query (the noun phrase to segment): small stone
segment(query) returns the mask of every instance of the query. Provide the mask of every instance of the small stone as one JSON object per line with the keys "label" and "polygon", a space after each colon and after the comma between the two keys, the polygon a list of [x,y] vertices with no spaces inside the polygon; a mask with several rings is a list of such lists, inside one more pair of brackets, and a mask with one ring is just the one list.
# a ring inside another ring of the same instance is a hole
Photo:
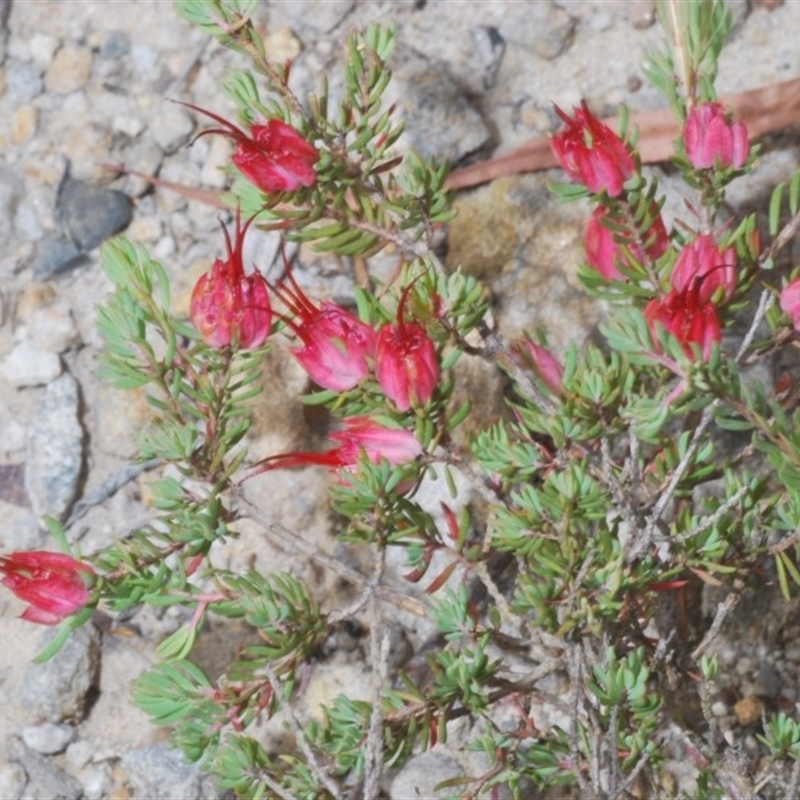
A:
{"label": "small stone", "polygon": [[33,64],[20,62],[15,59],[8,59],[5,66],[6,84],[7,92],[11,100],[17,103],[28,103],[41,94],[43,85],[40,69]]}
{"label": "small stone", "polygon": [[216,136],[209,137],[210,143],[207,155],[201,171],[201,183],[204,187],[221,189],[226,187],[229,181],[229,175],[224,168],[230,165],[230,158],[232,150],[232,145],[226,137]]}
{"label": "small stone", "polygon": [[721,718],[726,716],[729,712],[729,708],[727,704],[721,700],[717,700],[711,704],[711,713],[714,717]]}
{"label": "small stone", "polygon": [[648,28],[653,25],[656,19],[656,8],[655,0],[628,0],[627,8],[628,20],[634,29],[642,30]]}
{"label": "small stone", "polygon": [[738,701],[734,706],[734,711],[738,724],[744,728],[760,720],[764,712],[764,706],[761,700],[754,696],[748,696]]}
{"label": "small stone", "polygon": [[88,80],[91,71],[92,55],[88,48],[63,47],[56,55],[45,73],[45,86],[48,92],[59,94],[69,94],[83,88]]}
{"label": "small stone", "polygon": [[31,57],[34,61],[43,66],[46,66],[50,64],[59,46],[59,42],[57,38],[51,35],[42,33],[36,33],[29,39]]}
{"label": "small stone", "polygon": [[443,781],[460,777],[464,775],[463,767],[453,758],[442,753],[432,751],[428,751],[413,757],[403,766],[393,780],[391,785],[390,794],[391,798],[443,798],[451,796],[451,790],[447,788],[436,792],[435,787]]}
{"label": "small stone", "polygon": [[12,143],[19,145],[25,143],[35,135],[38,119],[38,111],[33,105],[23,105],[14,110],[12,118]]}
{"label": "small stone", "polygon": [[[22,686],[21,702],[32,721],[39,722],[43,720],[55,723],[81,720],[86,710],[90,691],[97,684],[100,661],[100,640],[96,629],[89,624],[73,631],[61,650],[46,663],[28,665],[28,674]],[[48,630],[41,636],[40,650],[50,642],[55,632]]]}
{"label": "small stone", "polygon": [[83,465],[84,434],[79,418],[79,390],[77,381],[67,372],[47,384],[43,401],[39,404],[30,428],[26,451],[26,487],[34,512],[41,516],[48,514],[61,518],[66,515],[75,498]]}
{"label": "small stone", "polygon": [[103,58],[112,59],[116,59],[128,54],[130,50],[130,41],[128,36],[124,31],[118,30],[110,33],[101,48],[100,54]]}
{"label": "small stone", "polygon": [[150,130],[156,142],[165,154],[170,154],[174,152],[180,147],[187,143],[194,129],[194,122],[190,115],[181,108],[166,102],[161,112],[156,115],[151,124]]}
{"label": "small stone", "polygon": [[61,362],[57,354],[51,352],[28,341],[20,342],[0,365],[0,374],[14,387],[29,387],[47,384],[60,375],[62,370]]}
{"label": "small stone", "polygon": [[38,280],[47,280],[55,275],[73,268],[77,266],[85,260],[85,254],[71,241],[63,236],[50,232],[37,242],[31,262],[31,266],[34,277]]}
{"label": "small stone", "polygon": [[267,55],[270,62],[274,64],[283,64],[287,61],[293,61],[300,53],[302,49],[302,44],[290,28],[284,26],[268,34],[265,38],[264,42]]}
{"label": "small stone", "polygon": [[100,188],[67,176],[59,188],[57,200],[57,209],[71,238],[80,250],[87,252],[98,246],[108,237],[124,229],[130,222],[133,210],[130,198],[121,191]]}
{"label": "small stone", "polygon": [[0,240],[6,242],[12,238],[13,222],[15,212],[25,192],[25,183],[21,174],[11,166],[5,164],[0,161]]}
{"label": "small stone", "polygon": [[112,129],[116,132],[124,134],[132,139],[137,137],[146,127],[144,122],[139,118],[135,116],[127,114],[121,114],[113,117],[112,124]]}
{"label": "small stone", "polygon": [[58,766],[50,759],[27,747],[23,741],[16,738],[12,740],[11,747],[17,761],[24,765],[28,776],[28,781],[25,787],[25,797],[37,798],[41,797],[53,798],[59,800],[78,800],[82,797],[83,791],[80,783]]}
{"label": "small stone", "polygon": [[216,789],[208,776],[204,776],[197,765],[189,764],[181,752],[165,744],[157,744],[136,749],[124,755],[120,761],[120,765],[127,773],[128,781],[134,791],[134,797],[146,797],[152,800],[169,800],[180,797],[186,800],[216,800],[222,797],[220,790]]}
{"label": "small stone", "polygon": [[80,343],[80,339],[71,310],[65,303],[59,303],[48,307],[38,309],[26,320],[26,333],[29,340],[40,347],[53,353],[60,354],[74,347]]}
{"label": "small stone", "polygon": [[568,49],[572,41],[577,21],[566,11],[551,4],[536,3],[530,5],[533,39],[530,44],[534,53],[545,61],[554,59]]}
{"label": "small stone", "polygon": [[22,797],[28,780],[28,776],[24,769],[17,761],[0,764],[0,797],[5,798],[14,799]]}
{"label": "small stone", "polygon": [[22,738],[26,745],[37,752],[46,755],[51,755],[63,752],[75,736],[75,728],[69,725],[49,722],[44,722],[39,724],[23,727],[21,734]]}

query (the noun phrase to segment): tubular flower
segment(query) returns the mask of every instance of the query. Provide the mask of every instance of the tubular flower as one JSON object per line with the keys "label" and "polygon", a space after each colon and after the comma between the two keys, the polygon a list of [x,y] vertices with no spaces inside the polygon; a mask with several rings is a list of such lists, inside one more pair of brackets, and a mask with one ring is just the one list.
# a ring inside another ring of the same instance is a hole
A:
{"label": "tubular flower", "polygon": [[235,242],[232,246],[228,231],[223,227],[226,242],[227,260],[216,259],[210,272],[200,277],[195,286],[190,300],[190,318],[206,343],[211,347],[220,348],[233,344],[246,349],[260,347],[268,337],[271,328],[272,314],[266,281],[256,270],[249,275],[245,274],[242,259],[243,241],[249,222],[241,228],[238,211],[235,226]]}
{"label": "tubular flower", "polygon": [[440,379],[440,367],[435,347],[422,325],[416,322],[407,323],[404,319],[404,308],[411,286],[404,290],[399,304],[397,324],[385,324],[378,333],[375,352],[375,373],[382,390],[400,411],[406,411],[413,405],[424,405],[431,397]]}
{"label": "tubular flower", "polygon": [[28,603],[28,608],[22,613],[21,618],[31,622],[47,625],[55,625],[84,608],[92,598],[87,584],[96,575],[92,567],[65,554],[45,551],[19,551],[7,556],[0,556],[0,573],[4,576],[0,582],[9,589],[20,599]]}
{"label": "tubular flower", "polygon": [[[596,270],[607,280],[619,280],[623,278],[617,266],[617,262],[621,257],[620,234],[615,234],[608,226],[603,223],[604,219],[615,222],[606,206],[599,206],[593,213],[587,224],[584,240],[584,246],[588,264]],[[669,239],[661,214],[656,214],[645,237],[645,246],[644,251],[637,241],[625,242],[636,259],[643,261],[646,255],[650,260],[655,260],[665,253],[669,245]]]}
{"label": "tubular flower", "polygon": [[516,352],[532,365],[535,372],[553,394],[560,395],[564,387],[562,383],[564,368],[561,362],[545,347],[528,339],[523,339],[515,344]]}
{"label": "tubular flower", "polygon": [[343,420],[343,429],[330,434],[330,438],[339,445],[323,453],[301,452],[281,454],[265,459],[248,478],[269,470],[279,468],[314,465],[325,466],[335,470],[354,470],[363,451],[372,463],[379,463],[385,457],[393,467],[409,463],[422,453],[422,446],[413,433],[403,429],[390,428],[379,424],[368,417],[359,416]]}
{"label": "tubular flower", "polygon": [[319,152],[294,127],[278,119],[270,119],[262,124],[253,124],[250,128],[250,135],[220,116],[191,104],[183,104],[212,119],[222,127],[205,130],[200,135],[215,133],[230,137],[236,144],[231,160],[244,177],[268,195],[293,191],[301,186],[310,187],[316,182],[315,165],[319,159]]}
{"label": "tubular flower", "polygon": [[302,347],[292,349],[292,353],[314,382],[324,388],[336,391],[346,391],[353,388],[368,375],[375,347],[376,336],[372,328],[333,302],[322,302],[319,308],[305,295],[287,267],[288,284],[276,285],[273,289],[293,315],[294,319],[287,319],[287,323],[303,343]]}
{"label": "tubular flower", "polygon": [[683,131],[683,138],[688,160],[697,169],[706,169],[715,167],[740,169],[747,160],[750,150],[749,138],[746,126],[742,121],[732,122],[721,103],[709,102],[694,106],[689,112]]}
{"label": "tubular flower", "polygon": [[555,111],[566,124],[565,131],[551,138],[551,148],[560,165],[571,179],[583,184],[593,193],[605,192],[611,197],[617,197],[623,192],[623,185],[636,171],[635,161],[623,140],[606,125],[591,113],[584,100],[580,107],[573,109],[574,117],[570,117],[556,106]]}
{"label": "tubular flower", "polygon": [[712,299],[726,302],[731,299],[737,286],[736,257],[735,248],[730,247],[722,251],[718,248],[713,236],[709,234],[701,234],[682,249],[675,264],[671,277],[671,282],[674,289],[681,291],[696,282],[699,298],[704,301]]}
{"label": "tubular flower", "polygon": [[702,296],[699,283],[695,281],[687,287],[681,290],[675,289],[663,296],[652,299],[644,309],[644,315],[655,340],[657,327],[659,324],[679,341],[688,357],[693,357],[692,345],[699,345],[704,361],[709,358],[713,344],[721,340],[721,326],[716,305]]}
{"label": "tubular flower", "polygon": [[796,330],[800,331],[800,278],[796,278],[783,288],[780,295],[780,307],[791,319]]}

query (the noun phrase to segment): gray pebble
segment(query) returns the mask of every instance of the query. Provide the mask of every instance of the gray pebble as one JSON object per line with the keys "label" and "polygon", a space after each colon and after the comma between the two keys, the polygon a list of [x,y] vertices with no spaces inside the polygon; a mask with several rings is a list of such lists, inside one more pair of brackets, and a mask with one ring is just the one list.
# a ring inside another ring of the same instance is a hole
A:
{"label": "gray pebble", "polygon": [[0,764],[0,797],[10,800],[16,800],[23,797],[24,790],[28,781],[28,776],[21,764],[15,761],[11,762]]}
{"label": "gray pebble", "polygon": [[21,174],[12,167],[0,161],[0,240],[9,241],[12,236],[13,226],[12,222],[14,218],[16,209],[25,189],[24,181]]}
{"label": "gray pebble", "polygon": [[35,725],[27,726],[21,730],[22,739],[28,747],[37,752],[46,755],[51,755],[63,752],[74,738],[75,734],[75,728],[69,725],[49,722],[45,722]]}
{"label": "gray pebble", "polygon": [[86,256],[72,241],[61,235],[50,232],[37,242],[31,262],[31,266],[34,277],[38,280],[47,280],[55,275],[73,268],[82,263]]}
{"label": "gray pebble", "polygon": [[171,103],[165,103],[161,111],[152,121],[150,128],[152,134],[156,142],[165,154],[171,154],[188,142],[194,128],[194,122],[190,115],[180,107]]}
{"label": "gray pebble", "polygon": [[128,35],[124,32],[119,30],[111,32],[105,41],[100,51],[100,55],[104,58],[111,59],[116,59],[128,54],[130,50],[130,41]]}
{"label": "gray pebble", "polygon": [[[94,626],[86,625],[73,632],[60,651],[50,660],[42,664],[31,664],[28,668],[28,677],[23,685],[21,702],[32,721],[45,720],[56,723],[67,720],[76,721],[82,719],[87,707],[89,693],[98,680],[100,657],[100,645],[99,636]],[[54,631],[48,630],[41,638],[40,650],[44,648],[54,635]]]}
{"label": "gray pebble", "polygon": [[397,90],[403,99],[402,113],[406,126],[404,137],[414,151],[425,160],[433,159],[455,163],[470,153],[477,151],[489,141],[490,133],[481,116],[456,82],[452,80],[440,64],[410,63],[397,72]]}
{"label": "gray pebble", "polygon": [[6,63],[6,83],[8,95],[19,104],[28,103],[41,94],[43,86],[41,69],[31,63],[24,63],[14,59],[8,59]]}
{"label": "gray pebble", "polygon": [[132,215],[132,204],[130,198],[121,191],[105,189],[74,179],[67,175],[59,188],[57,200],[57,209],[69,235],[80,250],[87,252],[98,246],[108,237],[124,229],[130,222]]}
{"label": "gray pebble", "polygon": [[84,793],[81,784],[50,759],[37,753],[28,747],[19,738],[11,741],[11,748],[18,762],[22,764],[28,776],[28,780],[24,792],[24,798],[48,798],[48,800],[79,800]]}
{"label": "gray pebble", "polygon": [[77,381],[69,373],[65,373],[47,385],[43,399],[36,410],[33,423],[30,428],[26,451],[26,464],[25,485],[34,512],[39,515],[51,514],[60,518],[66,515],[75,498],[83,465],[84,434],[79,417],[79,389]]}
{"label": "gray pebble", "polygon": [[58,355],[39,346],[29,341],[21,341],[0,365],[0,374],[14,387],[27,387],[38,386],[50,383],[61,374],[62,368]]}
{"label": "gray pebble", "polygon": [[392,798],[443,798],[451,796],[451,790],[434,791],[434,787],[445,780],[461,777],[464,773],[463,767],[453,758],[438,752],[428,751],[411,758],[394,778],[391,785],[390,794]]}
{"label": "gray pebble", "polygon": [[181,752],[165,744],[157,744],[136,749],[126,754],[120,761],[121,768],[127,772],[127,777],[136,797],[145,797],[151,800],[171,800],[176,797],[185,800],[215,800],[222,797],[222,793],[215,788],[210,778],[203,775],[197,766],[188,763]]}

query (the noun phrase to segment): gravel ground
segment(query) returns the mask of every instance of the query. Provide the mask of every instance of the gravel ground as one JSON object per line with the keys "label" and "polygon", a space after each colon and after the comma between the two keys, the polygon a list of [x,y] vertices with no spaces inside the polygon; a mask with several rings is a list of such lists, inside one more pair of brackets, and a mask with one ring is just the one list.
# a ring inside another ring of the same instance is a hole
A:
{"label": "gravel ground", "polygon": [[[220,136],[188,144],[203,122],[169,99],[178,99],[229,114],[233,107],[218,91],[219,79],[240,59],[176,17],[167,1],[0,0],[0,241],[0,453],[0,552],[51,546],[38,520],[45,513],[73,520],[69,532],[89,554],[147,517],[148,474],[125,481],[146,408],[140,395],[121,396],[99,383],[94,374],[99,344],[93,308],[110,288],[99,267],[98,244],[121,229],[163,261],[175,285],[176,311],[185,313],[192,284],[219,252],[218,209],[183,194],[157,189],[138,176],[117,177],[105,167],[112,163],[187,186],[221,190],[230,145]],[[298,0],[263,3],[258,16],[273,53],[296,59],[292,78],[299,93],[310,90],[323,72],[334,78],[346,31],[372,20],[397,20],[396,93],[407,121],[407,143],[423,154],[460,163],[506,151],[556,127],[551,102],[568,107],[584,97],[603,114],[622,102],[642,112],[662,106],[642,72],[644,50],[661,39],[649,0],[472,1],[444,0]],[[39,668],[29,663],[49,633],[16,619],[21,606],[6,592],[0,594],[0,636],[7,643],[0,658],[0,797],[215,797],[216,789],[165,744],[165,734],[129,705],[127,684],[153,662],[155,645],[183,622],[179,613],[142,610],[122,620],[99,617],[52,662]],[[586,336],[598,319],[573,281],[586,211],[555,206],[546,194],[546,176],[512,177],[459,197],[461,216],[450,231],[450,260],[487,279],[495,293],[499,324],[509,334],[531,324],[545,324],[557,346]],[[724,670],[714,708],[729,736],[755,748],[754,728],[763,707],[792,709],[800,697],[800,652],[795,607],[761,593],[718,646]],[[800,75],[800,3],[791,0],[772,9],[738,0],[730,4],[738,20],[734,41],[722,58],[719,88],[725,93],[765,86]],[[305,378],[280,349],[269,365],[282,381],[258,415],[252,445],[256,457],[296,447],[310,435],[295,399]],[[330,524],[323,501],[326,478],[313,470],[271,477],[269,509],[329,549]],[[462,753],[420,755],[392,784],[397,799],[466,768]],[[353,287],[349,266],[301,252],[298,273],[308,291],[346,297]],[[325,682],[308,687],[309,714],[343,685],[359,685],[362,660],[342,649]],[[796,138],[784,136],[763,159],[768,183],[797,168]],[[230,565],[288,557],[260,546],[246,532],[227,554]],[[265,266],[277,251],[274,239],[255,236],[249,246]],[[755,179],[739,192],[741,204],[759,195],[764,185]],[[421,626],[409,633],[412,647],[430,632]],[[488,385],[486,415],[492,415],[496,390]],[[106,492],[111,475],[122,487]]]}

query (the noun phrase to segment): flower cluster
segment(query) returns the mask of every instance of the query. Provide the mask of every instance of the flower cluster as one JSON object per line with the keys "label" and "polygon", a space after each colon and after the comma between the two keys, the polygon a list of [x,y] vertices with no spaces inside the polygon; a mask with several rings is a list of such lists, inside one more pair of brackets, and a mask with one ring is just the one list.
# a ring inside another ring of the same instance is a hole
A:
{"label": "flower cluster", "polygon": [[693,106],[688,114],[683,131],[683,141],[687,157],[692,166],[697,169],[724,168],[740,169],[746,163],[750,150],[749,136],[745,124],[741,121],[731,121],[722,104],[715,102],[708,102]]}

